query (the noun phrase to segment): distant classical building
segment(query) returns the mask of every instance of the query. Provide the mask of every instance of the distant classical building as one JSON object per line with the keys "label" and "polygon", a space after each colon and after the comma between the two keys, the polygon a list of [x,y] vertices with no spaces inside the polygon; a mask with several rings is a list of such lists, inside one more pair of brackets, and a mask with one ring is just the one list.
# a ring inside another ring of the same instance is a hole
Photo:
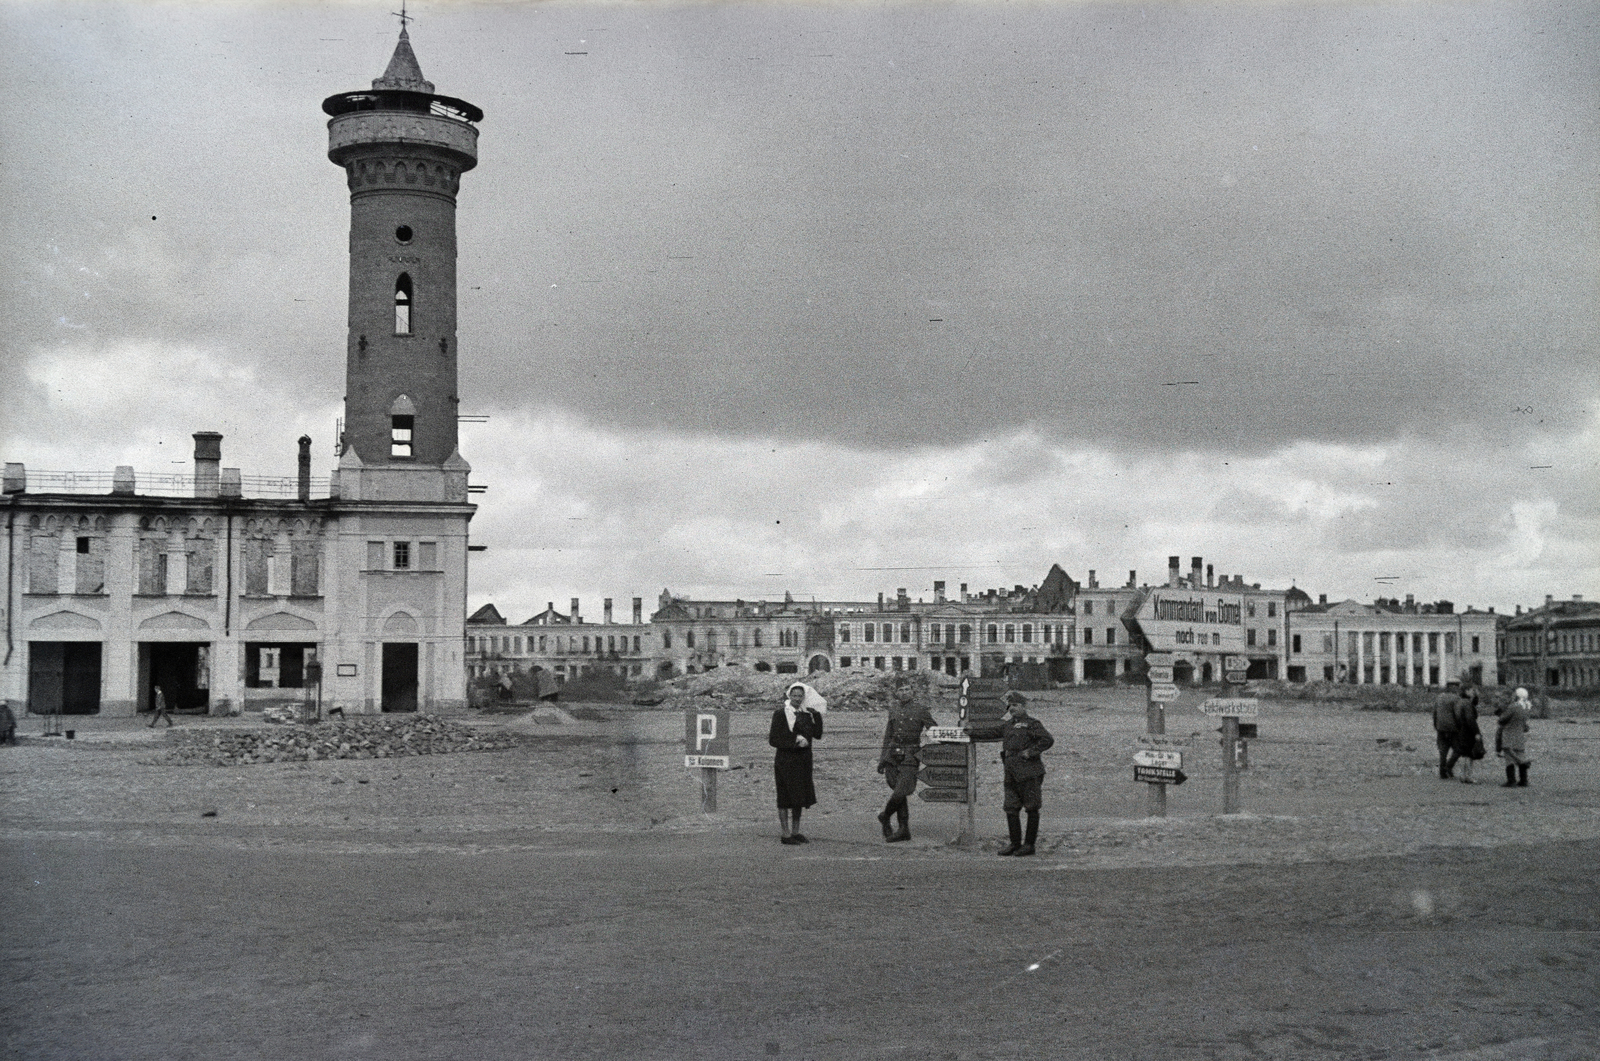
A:
{"label": "distant classical building", "polygon": [[1588,602],[1577,596],[1568,601],[1557,601],[1548,596],[1543,606],[1525,612],[1518,606],[1516,614],[1505,618],[1504,628],[1506,683],[1536,690],[1541,687],[1566,691],[1592,690],[1600,686],[1600,602]]}
{"label": "distant classical building", "polygon": [[460,175],[476,165],[477,107],[433,93],[402,30],[392,60],[372,88],[328,98],[329,158],[344,169],[351,199],[345,417],[337,470],[329,482],[311,481],[310,438],[301,438],[297,479],[261,479],[220,467],[222,435],[197,432],[193,477],[33,472],[19,462],[5,465],[9,583],[4,618],[8,635],[0,688],[7,703],[30,711],[123,714],[149,709],[155,688],[177,709],[231,713],[279,700],[317,699],[348,712],[457,707],[466,701],[463,659],[470,469],[457,450],[455,204]]}
{"label": "distant classical building", "polygon": [[1456,611],[1452,602],[1419,603],[1409,596],[1404,600],[1380,599],[1368,606],[1352,600],[1329,604],[1325,600],[1294,610],[1288,618],[1288,676],[1291,681],[1328,681],[1356,684],[1438,686],[1466,675],[1476,682],[1497,681],[1496,614],[1474,610]]}
{"label": "distant classical building", "polygon": [[557,611],[552,604],[520,625],[510,626],[493,604],[484,605],[467,620],[467,666],[470,677],[532,673],[537,668],[549,672],[560,686],[570,680],[605,672],[630,680],[655,676],[659,631],[642,618],[642,598],[633,598],[632,622],[614,622],[612,600],[605,599],[601,623],[586,622],[579,611],[579,600],[573,597],[569,614]]}

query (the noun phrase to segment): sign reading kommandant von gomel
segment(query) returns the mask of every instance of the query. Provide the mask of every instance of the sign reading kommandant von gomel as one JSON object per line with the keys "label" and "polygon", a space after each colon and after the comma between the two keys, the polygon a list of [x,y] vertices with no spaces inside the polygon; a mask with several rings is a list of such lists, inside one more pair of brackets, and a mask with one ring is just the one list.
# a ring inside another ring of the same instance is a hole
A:
{"label": "sign reading kommandant von gomel", "polygon": [[685,712],[685,766],[689,768],[699,767],[727,769],[730,765],[729,749],[730,727],[730,711],[723,709],[690,709]]}

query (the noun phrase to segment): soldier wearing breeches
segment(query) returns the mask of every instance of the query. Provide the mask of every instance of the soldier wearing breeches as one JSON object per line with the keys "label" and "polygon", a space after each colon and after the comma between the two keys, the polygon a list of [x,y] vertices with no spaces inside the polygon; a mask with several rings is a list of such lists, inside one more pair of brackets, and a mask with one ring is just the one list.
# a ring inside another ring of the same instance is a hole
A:
{"label": "soldier wearing breeches", "polygon": [[[917,703],[915,690],[909,682],[900,681],[894,688],[894,697],[884,735],[877,768],[893,792],[878,818],[887,842],[902,842],[910,839],[908,798],[916,791],[923,730],[938,723],[925,705]],[[891,824],[898,817],[898,828]]]}
{"label": "soldier wearing breeches", "polygon": [[[1002,856],[1032,856],[1035,852],[1042,798],[1042,780],[1046,772],[1040,755],[1053,745],[1053,738],[1041,722],[1025,713],[1026,696],[1013,690],[1006,696],[1006,709],[1003,719],[1001,755],[1004,772],[1004,810],[1008,823],[1009,844],[997,853]],[[1027,810],[1028,818],[1025,836],[1021,820],[1022,810]]]}

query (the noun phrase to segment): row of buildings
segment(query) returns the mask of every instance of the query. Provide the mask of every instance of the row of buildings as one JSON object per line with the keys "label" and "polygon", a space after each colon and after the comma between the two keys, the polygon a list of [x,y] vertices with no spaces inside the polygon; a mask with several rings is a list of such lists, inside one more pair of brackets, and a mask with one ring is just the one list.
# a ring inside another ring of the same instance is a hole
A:
{"label": "row of buildings", "polygon": [[910,599],[904,590],[872,600],[691,600],[663,591],[647,621],[639,597],[632,598],[631,622],[615,622],[610,598],[598,623],[585,618],[575,597],[566,613],[552,605],[522,624],[512,624],[489,604],[468,619],[466,656],[471,677],[481,679],[540,668],[560,682],[605,673],[632,679],[678,676],[729,666],[782,674],[869,670],[1010,675],[1014,681],[1035,685],[1144,680],[1146,653],[1171,652],[1178,682],[1205,684],[1220,681],[1228,657],[1243,657],[1250,678],[1436,687],[1463,675],[1492,684],[1503,681],[1575,690],[1600,685],[1600,606],[1577,599],[1509,614],[1412,599],[1314,601],[1300,588],[1266,589],[1239,576],[1217,575],[1196,556],[1187,575],[1172,556],[1164,581],[1140,584],[1135,569],[1121,586],[1101,586],[1094,570],[1080,583],[1056,565],[1037,586],[947,595],[944,582],[935,582],[932,599]]}
{"label": "row of buildings", "polygon": [[478,107],[437,93],[421,71],[403,24],[385,73],[363,89],[326,98],[329,160],[341,168],[350,200],[344,414],[332,475],[312,479],[310,438],[301,437],[296,478],[259,478],[222,466],[222,435],[196,431],[192,474],[184,477],[42,471],[7,462],[4,475],[6,586],[0,696],[15,711],[130,714],[149,709],[158,690],[177,709],[226,714],[309,698],[346,713],[452,709],[468,702],[468,681],[542,669],[563,682],[602,672],[632,680],[733,666],[795,675],[834,670],[1006,674],[1025,684],[1139,680],[1147,650],[1171,650],[1179,681],[1215,682],[1230,660],[1244,659],[1253,677],[1432,686],[1458,674],[1567,688],[1593,688],[1600,672],[1600,615],[1580,599],[1512,616],[1406,601],[1315,603],[1299,589],[1273,590],[1172,558],[1165,579],[1101,587],[1094,570],[1080,583],[1055,566],[1036,587],[948,595],[938,582],[929,601],[898,592],[869,601],[696,601],[663,592],[648,620],[635,597],[628,622],[616,622],[609,599],[598,622],[584,619],[577,600],[513,626],[490,605],[467,617],[471,469],[458,450],[456,208],[461,176],[477,165]]}

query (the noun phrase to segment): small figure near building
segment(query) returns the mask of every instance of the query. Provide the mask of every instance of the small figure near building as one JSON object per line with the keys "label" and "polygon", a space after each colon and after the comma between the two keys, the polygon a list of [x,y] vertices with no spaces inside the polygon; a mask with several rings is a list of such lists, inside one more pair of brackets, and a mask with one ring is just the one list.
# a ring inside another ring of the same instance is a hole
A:
{"label": "small figure near building", "polygon": [[173,726],[173,722],[169,710],[163,688],[155,685],[152,695],[152,718],[149,726],[153,729],[158,721],[165,720],[169,728]]}
{"label": "small figure near building", "polygon": [[1505,763],[1506,780],[1501,787],[1527,787],[1530,761],[1527,749],[1528,722],[1531,706],[1527,688],[1520,687],[1515,690],[1513,699],[1495,710],[1498,726],[1496,740],[1497,751]]}
{"label": "small figure near building", "polygon": [[1457,704],[1459,700],[1459,681],[1451,680],[1446,687],[1446,691],[1437,697],[1433,712],[1433,723],[1436,734],[1436,744],[1439,756],[1439,779],[1451,779],[1454,775],[1454,767],[1459,756],[1455,749],[1455,732],[1457,721]]}
{"label": "small figure near building", "polygon": [[799,830],[802,811],[817,802],[814,785],[812,743],[823,736],[823,718],[827,701],[808,684],[797,682],[787,687],[784,705],[774,712],[769,730],[769,744],[775,748],[774,774],[781,841],[784,845],[802,844],[809,841]]}
{"label": "small figure near building", "polygon": [[[878,817],[886,843],[909,841],[909,797],[915,793],[920,763],[920,749],[923,732],[938,723],[926,706],[917,702],[915,689],[907,680],[896,682],[877,767],[891,790],[891,796]],[[898,828],[891,824],[898,817]]]}
{"label": "small figure near building", "polygon": [[[1007,693],[1001,742],[1001,755],[1004,772],[1004,809],[1008,824],[1009,844],[997,853],[1002,856],[1032,856],[1035,852],[1042,798],[1042,780],[1046,776],[1041,754],[1053,746],[1053,738],[1041,722],[1026,713],[1027,698],[1020,692]],[[1025,835],[1021,819],[1022,810],[1027,810],[1028,817]]]}

